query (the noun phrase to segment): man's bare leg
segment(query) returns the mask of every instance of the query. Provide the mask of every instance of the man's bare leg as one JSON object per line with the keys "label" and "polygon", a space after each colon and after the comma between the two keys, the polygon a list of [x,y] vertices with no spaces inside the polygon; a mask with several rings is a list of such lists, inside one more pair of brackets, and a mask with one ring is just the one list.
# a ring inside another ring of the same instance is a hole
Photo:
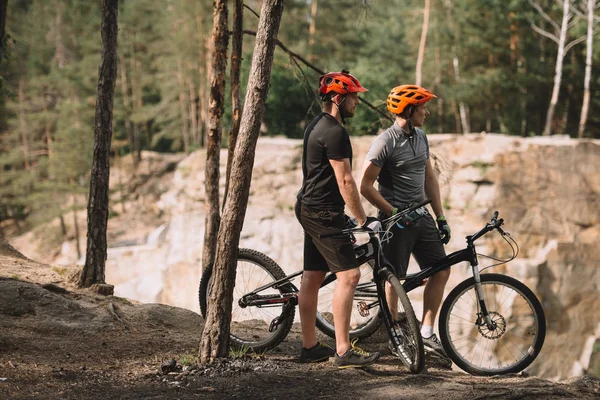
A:
{"label": "man's bare leg", "polygon": [[298,300],[298,305],[300,314],[302,335],[303,347],[309,349],[317,345],[316,328],[315,324],[318,300],[318,295],[319,289],[325,277],[326,273],[322,271],[304,271],[302,277],[300,290]]}
{"label": "man's bare leg", "polygon": [[349,336],[349,326],[353,300],[355,289],[360,279],[360,271],[358,267],[353,269],[335,273],[337,277],[336,286],[334,291],[333,304],[333,311],[336,339],[336,351],[338,355],[344,355],[351,346]]}

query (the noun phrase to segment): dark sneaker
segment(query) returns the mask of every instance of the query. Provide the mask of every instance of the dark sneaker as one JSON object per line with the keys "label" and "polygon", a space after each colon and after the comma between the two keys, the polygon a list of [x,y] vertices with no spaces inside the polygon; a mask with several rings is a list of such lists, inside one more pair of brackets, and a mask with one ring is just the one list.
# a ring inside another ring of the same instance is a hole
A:
{"label": "dark sneaker", "polygon": [[430,350],[440,356],[445,358],[449,358],[448,357],[441,343],[435,334],[434,334],[428,338],[422,337],[424,347],[428,348]]}
{"label": "dark sneaker", "polygon": [[325,361],[334,356],[335,351],[331,348],[318,342],[315,346],[309,349],[303,348],[301,349],[300,358],[300,362],[305,363],[315,363]]}
{"label": "dark sneaker", "polygon": [[368,366],[372,364],[377,361],[380,356],[378,352],[368,352],[361,349],[353,345],[346,353],[340,356],[336,352],[334,359],[334,365],[340,369],[351,368],[359,368]]}

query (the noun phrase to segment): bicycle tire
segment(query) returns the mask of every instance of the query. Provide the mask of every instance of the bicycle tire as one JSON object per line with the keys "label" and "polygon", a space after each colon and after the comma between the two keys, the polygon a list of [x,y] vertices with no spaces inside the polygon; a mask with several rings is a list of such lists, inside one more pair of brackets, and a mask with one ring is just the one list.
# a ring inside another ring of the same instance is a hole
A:
{"label": "bicycle tire", "polygon": [[[420,332],[419,323],[416,317],[411,303],[402,285],[396,277],[391,271],[384,269],[379,272],[380,278],[377,283],[384,298],[380,299],[381,307],[381,314],[390,338],[392,346],[395,346],[401,360],[411,373],[417,374],[423,371],[425,358],[422,337]],[[395,293],[398,298],[398,306],[397,304],[398,315],[394,318],[387,304],[387,299],[385,299],[385,287],[386,281],[391,286],[391,290]]]}
{"label": "bicycle tire", "polygon": [[[352,310],[350,320],[350,338],[361,340],[366,338],[375,333],[383,322],[379,315],[379,302],[377,298],[376,287],[373,282],[372,275],[373,270],[370,264],[363,264],[361,267],[361,279],[358,286],[364,285],[365,291],[356,290],[354,296]],[[331,338],[335,338],[335,329],[333,321],[332,306],[333,293],[335,289],[335,280],[325,286],[321,287],[319,291],[318,309],[316,317],[316,325],[319,330]],[[367,304],[373,306],[367,310]]]}
{"label": "bicycle tire", "polygon": [[[269,332],[269,326],[275,317],[282,315],[283,309],[283,304],[272,307],[262,307],[250,306],[243,308],[238,303],[240,297],[263,285],[287,277],[282,269],[269,257],[255,250],[241,248],[238,253],[237,262],[236,279],[233,296],[232,315],[230,330],[231,345],[237,349],[247,350],[257,353],[262,353],[275,347],[284,340],[291,328],[294,320],[295,306],[290,309],[273,332]],[[208,268],[202,275],[199,288],[199,298],[201,314],[205,319],[207,308],[208,292],[212,275],[212,268]],[[293,288],[289,285],[285,285],[277,289],[268,289],[261,293],[267,294],[288,293],[294,293]],[[252,275],[252,280],[248,279]]]}
{"label": "bicycle tire", "polygon": [[[546,322],[543,309],[538,299],[526,285],[511,277],[499,274],[481,274],[481,281],[486,307],[499,328],[491,331],[484,325],[478,324],[479,318],[477,314],[479,307],[476,300],[474,277],[462,282],[451,291],[442,305],[439,322],[440,339],[447,354],[458,367],[473,375],[489,376],[520,372],[533,362],[542,348],[546,332]],[[512,343],[516,344],[514,348],[504,349]],[[475,362],[476,358],[480,358],[479,366]],[[470,352],[474,356],[469,359]],[[483,365],[484,358],[487,366]],[[483,351],[480,344],[484,345]]]}

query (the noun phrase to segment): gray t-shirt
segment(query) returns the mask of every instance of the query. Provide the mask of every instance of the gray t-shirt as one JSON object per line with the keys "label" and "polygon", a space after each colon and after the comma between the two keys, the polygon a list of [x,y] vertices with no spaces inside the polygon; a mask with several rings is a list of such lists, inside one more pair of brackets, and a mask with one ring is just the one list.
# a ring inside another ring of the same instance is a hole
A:
{"label": "gray t-shirt", "polygon": [[425,134],[420,128],[415,128],[416,132],[412,137],[408,137],[408,132],[401,129],[395,122],[392,126],[378,136],[369,148],[366,159],[382,169],[378,178],[379,186],[379,191],[385,200],[395,207],[404,208],[411,204],[419,203],[425,199],[425,193],[424,188],[426,164],[429,157],[429,145]]}

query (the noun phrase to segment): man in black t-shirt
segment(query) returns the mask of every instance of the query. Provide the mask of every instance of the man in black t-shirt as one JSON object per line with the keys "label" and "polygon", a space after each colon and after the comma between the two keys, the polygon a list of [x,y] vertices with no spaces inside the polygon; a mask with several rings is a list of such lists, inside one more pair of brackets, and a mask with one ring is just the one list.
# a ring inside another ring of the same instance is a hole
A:
{"label": "man in black t-shirt", "polygon": [[[323,112],[312,121],[305,131],[302,162],[303,174],[303,185],[299,192],[295,212],[305,232],[304,249],[304,269],[299,296],[299,304],[303,341],[300,358],[301,362],[320,362],[334,355],[334,364],[340,368],[361,367],[372,364],[378,359],[379,353],[366,352],[351,344],[349,338],[349,324],[354,291],[361,277],[350,237],[321,239],[318,235],[345,229],[344,206],[347,205],[359,224],[375,230],[381,225],[375,218],[367,218],[360,201],[359,194],[351,169],[352,149],[348,133],[343,126],[344,118],[352,117],[359,102],[357,92],[367,92],[356,79],[346,71],[329,73],[321,76],[319,92],[324,103]],[[319,288],[328,270],[337,274],[337,279],[333,300],[333,311],[336,339],[336,352],[318,342],[316,337],[315,324]]]}

